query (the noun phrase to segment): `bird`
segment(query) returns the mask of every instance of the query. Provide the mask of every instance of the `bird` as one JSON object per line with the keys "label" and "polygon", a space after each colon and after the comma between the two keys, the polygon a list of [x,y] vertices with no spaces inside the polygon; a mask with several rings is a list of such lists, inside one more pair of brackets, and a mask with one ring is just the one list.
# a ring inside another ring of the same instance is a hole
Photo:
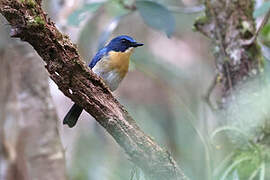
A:
{"label": "bird", "polygon": [[[128,71],[129,65],[130,57],[134,50],[134,48],[139,47],[144,45],[143,43],[139,43],[135,41],[132,37],[125,35],[121,35],[114,38],[104,47],[99,50],[90,62],[89,66],[93,72],[102,78],[105,83],[109,88],[112,91],[116,90],[119,85],[126,75]],[[79,117],[83,110],[84,109],[75,103],[70,109],[64,118],[63,123],[68,125],[71,128],[75,126],[79,118]]]}

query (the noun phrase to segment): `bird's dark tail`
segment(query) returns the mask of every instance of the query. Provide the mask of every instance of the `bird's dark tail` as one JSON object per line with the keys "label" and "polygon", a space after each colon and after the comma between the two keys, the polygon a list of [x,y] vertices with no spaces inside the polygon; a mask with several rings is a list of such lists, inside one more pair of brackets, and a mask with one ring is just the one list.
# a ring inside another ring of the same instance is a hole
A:
{"label": "bird's dark tail", "polygon": [[66,115],[63,121],[63,124],[66,124],[71,128],[75,126],[81,113],[82,113],[83,108],[82,108],[76,104],[74,104]]}

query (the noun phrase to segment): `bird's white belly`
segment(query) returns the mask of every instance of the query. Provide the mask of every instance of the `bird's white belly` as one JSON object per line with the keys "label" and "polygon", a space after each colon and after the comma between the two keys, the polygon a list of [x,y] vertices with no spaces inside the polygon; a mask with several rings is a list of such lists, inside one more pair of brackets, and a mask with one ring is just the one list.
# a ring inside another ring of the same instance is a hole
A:
{"label": "bird's white belly", "polygon": [[112,91],[116,90],[123,78],[121,78],[121,77],[117,71],[115,70],[113,70],[107,71],[101,68],[98,68],[97,64],[93,69],[92,69],[94,73],[95,73],[99,76],[102,77],[106,84],[110,89]]}

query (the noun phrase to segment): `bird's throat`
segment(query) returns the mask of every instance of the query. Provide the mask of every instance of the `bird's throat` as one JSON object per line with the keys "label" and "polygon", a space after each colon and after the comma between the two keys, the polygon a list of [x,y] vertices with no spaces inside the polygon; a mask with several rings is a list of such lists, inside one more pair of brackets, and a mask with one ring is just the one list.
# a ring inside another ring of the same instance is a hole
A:
{"label": "bird's throat", "polygon": [[133,48],[131,48],[123,52],[117,52],[113,51],[109,52],[109,54],[110,60],[108,61],[110,65],[108,66],[112,69],[110,70],[114,70],[118,72],[121,78],[125,78],[124,77],[128,71],[130,58],[132,51],[133,53]]}

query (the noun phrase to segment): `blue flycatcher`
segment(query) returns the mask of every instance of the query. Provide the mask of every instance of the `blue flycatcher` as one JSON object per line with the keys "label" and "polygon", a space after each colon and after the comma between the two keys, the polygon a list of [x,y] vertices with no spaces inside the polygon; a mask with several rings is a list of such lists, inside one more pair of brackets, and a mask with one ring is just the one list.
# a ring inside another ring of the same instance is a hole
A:
{"label": "blue flycatcher", "polygon": [[[143,46],[143,44],[137,42],[131,37],[125,35],[121,35],[111,40],[109,44],[103,48],[99,50],[91,61],[89,66],[93,71],[95,73],[102,78],[107,85],[110,89],[112,91],[116,90],[120,83],[128,72],[130,57],[135,47]],[[70,128],[75,126],[81,113],[82,113],[83,108],[76,104],[74,104],[66,115],[63,121],[63,124],[67,124]]]}

